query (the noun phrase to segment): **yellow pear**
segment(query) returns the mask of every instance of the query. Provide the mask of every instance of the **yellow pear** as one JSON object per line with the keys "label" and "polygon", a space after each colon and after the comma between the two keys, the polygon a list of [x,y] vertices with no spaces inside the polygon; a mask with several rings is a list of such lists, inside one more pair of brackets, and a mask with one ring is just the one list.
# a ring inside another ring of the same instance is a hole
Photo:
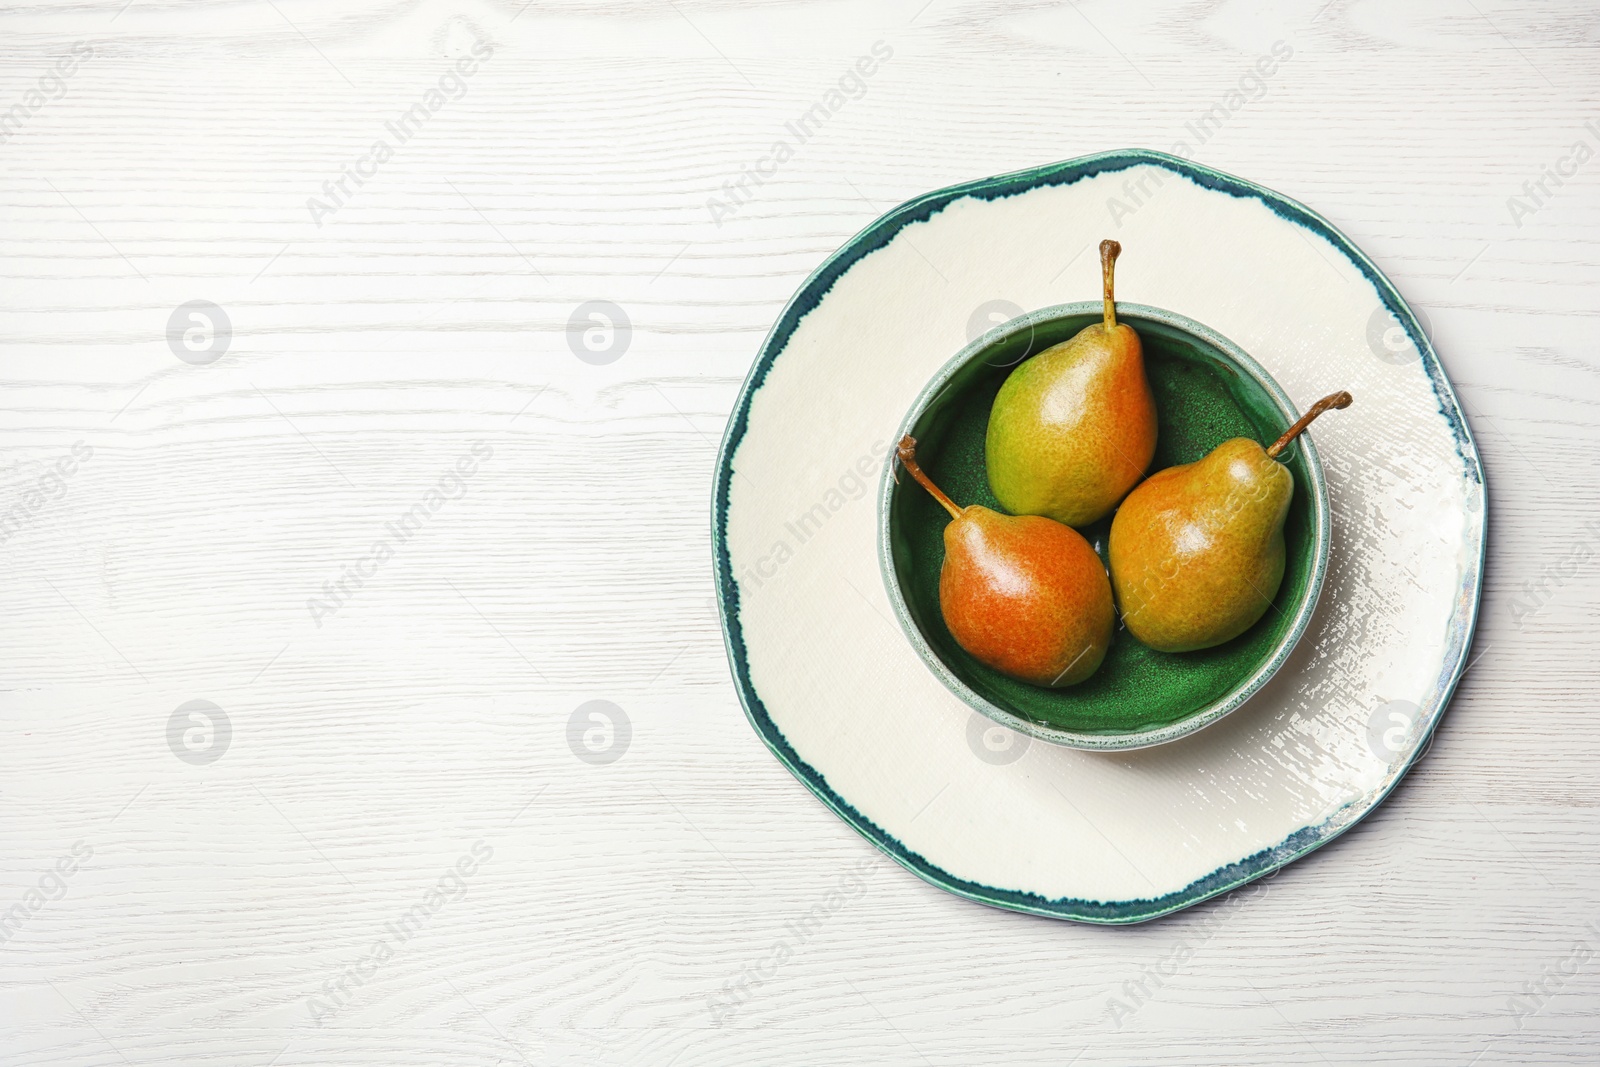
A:
{"label": "yellow pear", "polygon": [[1154,455],[1157,437],[1156,409],[1144,366],[1140,337],[1128,324],[1117,322],[1114,301],[1114,264],[1122,248],[1115,240],[1101,242],[1104,316],[1071,338],[1021,363],[1001,386],[992,407],[986,435],[986,461],[989,484],[1001,506],[1015,514],[1044,515],[1073,527],[1088,524],[1106,515],[1140,479]]}
{"label": "yellow pear", "polygon": [[1276,458],[1305,427],[1327,409],[1348,407],[1352,398],[1346,391],[1322,399],[1268,449],[1248,438],[1227,439],[1195,463],[1171,467],[1152,475],[1129,494],[1112,521],[1108,549],[1112,582],[1125,626],[1140,642],[1163,652],[1187,652],[1228,642],[1254,625],[1271,606],[1285,571],[1286,549],[1283,528],[1294,489],[1293,474]]}

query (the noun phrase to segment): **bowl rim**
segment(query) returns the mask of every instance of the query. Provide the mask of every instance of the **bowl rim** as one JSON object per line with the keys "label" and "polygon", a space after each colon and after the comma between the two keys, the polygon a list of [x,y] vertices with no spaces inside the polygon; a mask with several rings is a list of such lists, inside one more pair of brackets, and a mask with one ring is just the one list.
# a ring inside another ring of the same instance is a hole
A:
{"label": "bowl rim", "polygon": [[[1308,429],[1296,439],[1303,451],[1310,484],[1307,488],[1312,507],[1313,554],[1306,590],[1287,629],[1265,661],[1241,683],[1185,719],[1149,730],[1114,734],[1076,732],[1035,722],[987,699],[965,683],[932,648],[913,619],[897,576],[890,533],[891,505],[896,486],[896,457],[891,449],[880,477],[877,536],[879,567],[888,597],[900,628],[926,666],[956,696],[975,711],[1012,730],[1060,746],[1084,750],[1117,751],[1151,747],[1189,736],[1233,713],[1259,691],[1285,663],[1307,629],[1321,595],[1329,557],[1330,525],[1327,488],[1317,450]],[[999,342],[1053,320],[1103,311],[1102,300],[1051,305],[1024,314],[992,328],[960,349],[925,385],[902,420],[893,440],[903,439],[959,371]],[[1268,393],[1288,424],[1300,415],[1284,390],[1257,361],[1236,344],[1210,327],[1168,309],[1118,300],[1116,306],[1119,316],[1150,319],[1197,337],[1230,359]]]}

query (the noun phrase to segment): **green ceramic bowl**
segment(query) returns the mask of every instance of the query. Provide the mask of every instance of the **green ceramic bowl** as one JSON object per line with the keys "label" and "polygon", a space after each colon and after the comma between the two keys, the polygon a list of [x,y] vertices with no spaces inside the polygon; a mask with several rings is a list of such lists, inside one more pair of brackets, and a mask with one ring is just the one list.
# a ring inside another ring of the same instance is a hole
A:
{"label": "green ceramic bowl", "polygon": [[[1119,625],[1097,674],[1075,687],[1048,689],[1013,680],[983,665],[960,648],[944,624],[937,596],[947,515],[912,479],[885,477],[879,503],[880,561],[891,602],[907,637],[937,677],[970,707],[1013,730],[1068,747],[1109,750],[1147,747],[1194,733],[1242,706],[1285,661],[1312,617],[1326,570],[1329,536],[1327,490],[1313,443],[1305,433],[1280,456],[1294,475],[1295,490],[1285,527],[1288,564],[1272,608],[1256,625],[1226,645],[1180,655],[1150,650]],[[1170,311],[1118,301],[1118,318],[1138,331],[1158,410],[1159,438],[1151,472],[1199,459],[1225,439],[1244,435],[1270,444],[1299,416],[1283,390],[1240,348],[1207,327]],[[1070,337],[1102,316],[1102,304],[1097,300],[1040,309],[993,329],[958,353],[924,389],[897,433],[916,437],[920,464],[958,504],[979,503],[999,509],[985,477],[984,444],[990,408],[998,389],[1016,363]],[[1104,560],[1109,517],[1081,530]]]}

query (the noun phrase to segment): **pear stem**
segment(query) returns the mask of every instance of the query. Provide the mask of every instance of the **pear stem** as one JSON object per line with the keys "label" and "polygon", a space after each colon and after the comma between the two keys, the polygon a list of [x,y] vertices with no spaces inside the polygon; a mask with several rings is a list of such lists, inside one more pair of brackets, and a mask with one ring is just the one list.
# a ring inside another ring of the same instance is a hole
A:
{"label": "pear stem", "polygon": [[1115,313],[1114,296],[1114,264],[1121,251],[1120,243],[1114,240],[1106,239],[1101,242],[1099,247],[1102,270],[1104,305],[1104,324],[1107,331],[1114,329],[1117,325]]}
{"label": "pear stem", "polygon": [[1266,451],[1267,456],[1274,459],[1312,422],[1328,409],[1342,409],[1349,406],[1353,399],[1348,391],[1341,391],[1323,398],[1314,404],[1310,410],[1298,420],[1273,444]]}
{"label": "pear stem", "polygon": [[916,440],[907,434],[900,442],[897,449],[897,458],[914,479],[928,491],[945,509],[954,518],[960,518],[962,511],[950,498],[937,487],[921,468],[915,459]]}

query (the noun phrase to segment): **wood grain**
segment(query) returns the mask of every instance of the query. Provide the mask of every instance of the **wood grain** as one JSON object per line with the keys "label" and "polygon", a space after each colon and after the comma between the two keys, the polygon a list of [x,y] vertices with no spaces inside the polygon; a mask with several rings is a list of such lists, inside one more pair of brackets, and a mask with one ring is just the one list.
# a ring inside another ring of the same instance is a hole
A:
{"label": "wood grain", "polygon": [[[83,41],[93,52],[0,148],[0,513],[6,626],[0,629],[0,914],[47,888],[0,950],[0,1048],[7,1063],[48,1065],[542,1063],[1565,1064],[1592,1063],[1600,989],[1594,641],[1600,586],[1592,561],[1559,570],[1576,545],[1600,546],[1600,355],[1596,351],[1600,161],[1587,163],[1520,221],[1506,204],[1582,137],[1595,147],[1594,18],[1587,5],[1308,3],[738,3],[226,2],[196,7],[106,0],[0,11],[0,116]],[[987,910],[930,888],[875,855],[765,753],[736,704],[710,599],[708,501],[715,445],[761,337],[805,274],[880,211],[933,187],[1107,148],[1172,146],[1280,39],[1294,55],[1193,154],[1302,200],[1349,233],[1428,315],[1436,346],[1470,413],[1491,483],[1490,560],[1475,659],[1430,754],[1375,817],[1254,893],[1126,931],[1086,928]],[[706,206],[881,39],[894,53],[848,103],[720,225]],[[477,43],[493,55],[319,227],[306,206]],[[315,620],[306,604],[436,486],[477,441],[493,452],[337,612]],[[478,841],[493,855],[319,1025],[311,1000],[346,976]],[[864,861],[864,887],[718,1026],[710,1001]],[[173,309],[198,298],[224,307],[234,332],[225,356],[204,367],[177,359],[165,336]],[[226,710],[233,740],[213,764],[183,763],[166,740],[173,709],[200,698]],[[633,327],[621,359],[593,366],[568,347],[568,318],[590,299],[620,304]],[[573,709],[600,698],[625,710],[633,738],[616,763],[580,761],[567,741]],[[93,854],[57,887],[49,872],[79,842]],[[1167,967],[1127,1014],[1128,984]],[[66,475],[56,466],[79,442],[93,453]]]}

